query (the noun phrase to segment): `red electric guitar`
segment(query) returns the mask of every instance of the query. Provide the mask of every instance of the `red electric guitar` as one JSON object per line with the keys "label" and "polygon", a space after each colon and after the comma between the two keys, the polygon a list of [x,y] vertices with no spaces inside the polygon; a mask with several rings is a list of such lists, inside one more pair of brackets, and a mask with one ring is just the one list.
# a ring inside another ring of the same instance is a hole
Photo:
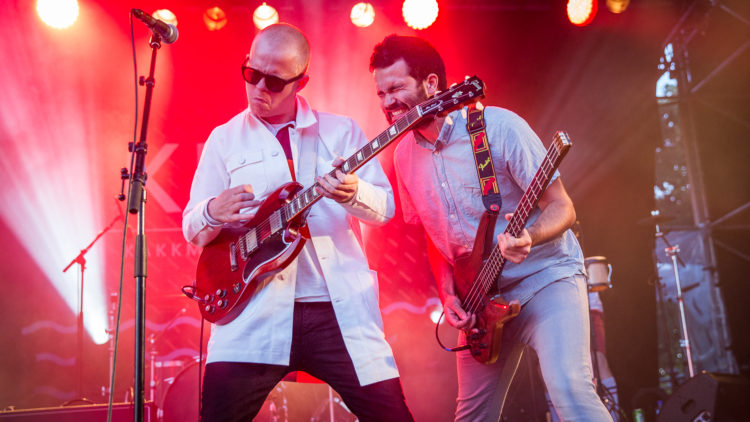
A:
{"label": "red electric guitar", "polygon": [[[494,241],[492,234],[497,213],[492,214],[488,210],[482,218],[474,248],[471,253],[457,257],[454,269],[454,278],[458,297],[466,311],[477,316],[476,325],[465,333],[468,345],[472,354],[477,361],[490,364],[496,361],[500,351],[503,325],[520,313],[520,303],[516,300],[508,302],[498,294],[491,297],[488,294],[500,276],[505,264],[505,259],[501,254],[498,244],[488,253],[484,252]],[[540,197],[546,189],[554,172],[572,145],[566,132],[557,131],[540,167],[526,190],[504,232],[518,238],[527,222],[529,215],[536,206]],[[489,232],[489,236],[482,235]]]}
{"label": "red electric guitar", "polygon": [[[305,240],[300,234],[300,229],[305,225],[308,209],[322,197],[316,191],[317,183],[303,191],[303,186],[296,182],[290,182],[280,187],[268,196],[259,207],[254,217],[240,228],[223,228],[216,239],[204,248],[199,258],[195,286],[183,286],[183,292],[189,297],[199,302],[200,312],[207,321],[222,324],[230,322],[239,314],[261,283],[286,267],[302,249]],[[341,164],[338,169],[347,174],[352,173],[403,134],[428,118],[445,114],[465,104],[475,102],[484,96],[484,83],[475,76],[423,102],[402,115],[388,128]],[[328,174],[334,175],[335,169]]]}

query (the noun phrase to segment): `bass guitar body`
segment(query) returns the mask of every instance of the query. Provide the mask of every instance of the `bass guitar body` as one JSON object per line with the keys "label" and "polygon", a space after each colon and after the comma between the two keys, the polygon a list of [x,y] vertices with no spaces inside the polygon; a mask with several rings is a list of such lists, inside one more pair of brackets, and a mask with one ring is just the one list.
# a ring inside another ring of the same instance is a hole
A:
{"label": "bass guitar body", "polygon": [[[494,363],[499,356],[503,326],[520,312],[520,303],[516,300],[507,302],[499,295],[491,295],[496,289],[497,281],[501,275],[506,261],[497,244],[493,248],[495,223],[500,206],[485,212],[479,224],[473,249],[471,253],[457,258],[454,269],[454,277],[457,293],[464,310],[476,316],[476,325],[470,330],[465,332],[472,355],[478,361],[484,363]],[[547,187],[553,174],[572,145],[566,132],[557,131],[542,163],[518,204],[504,232],[514,237],[519,237],[528,221],[530,212],[537,206],[540,197]]]}
{"label": "bass guitar body", "polygon": [[454,270],[454,278],[457,294],[465,309],[469,308],[468,304],[474,304],[470,307],[476,310],[476,322],[472,329],[465,331],[466,340],[472,355],[478,362],[489,364],[496,362],[500,353],[503,328],[506,323],[518,315],[521,309],[520,304],[517,300],[508,302],[500,294],[487,295],[477,291],[475,281],[482,264],[482,250],[475,249],[472,253],[461,256],[456,259]]}
{"label": "bass guitar body", "polygon": [[300,218],[275,231],[268,223],[283,205],[287,204],[303,186],[295,182],[291,182],[282,186],[268,196],[260,206],[255,216],[244,225],[236,228],[223,228],[218,236],[204,248],[197,265],[194,298],[201,303],[201,312],[206,320],[215,323],[229,322],[241,312],[246,302],[264,282],[285,268],[298,254],[304,245],[305,239],[300,233],[300,229],[304,224],[304,219]]}

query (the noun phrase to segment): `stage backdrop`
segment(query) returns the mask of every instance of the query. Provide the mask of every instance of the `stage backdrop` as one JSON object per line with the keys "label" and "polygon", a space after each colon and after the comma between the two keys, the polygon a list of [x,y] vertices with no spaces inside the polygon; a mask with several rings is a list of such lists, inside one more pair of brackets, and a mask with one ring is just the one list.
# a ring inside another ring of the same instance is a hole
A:
{"label": "stage backdrop", "polygon": [[[36,15],[33,2],[13,0],[0,11],[0,93],[1,186],[0,229],[5,245],[2,260],[2,351],[0,355],[0,407],[24,408],[56,405],[81,398],[104,403],[108,384],[110,352],[107,330],[112,328],[118,295],[122,300],[115,401],[126,400],[133,375],[133,218],[123,230],[120,168],[130,166],[127,146],[141,117],[144,88],[135,86],[128,11],[133,6],[149,12],[169,6],[178,17],[179,40],[158,50],[155,88],[148,129],[146,228],[148,251],[146,354],[149,365],[147,394],[163,404],[169,383],[187,369],[199,350],[200,319],[195,304],[182,296],[179,287],[192,283],[198,250],[185,244],[179,226],[201,147],[211,130],[247,107],[240,67],[255,33],[250,16],[259,2],[223,2],[229,21],[222,31],[207,31],[202,16],[210,1],[144,1],[139,4],[82,0],[78,22],[63,31],[44,26]],[[619,383],[624,406],[638,389],[656,385],[655,318],[651,254],[652,229],[635,224],[652,209],[653,149],[660,139],[654,93],[661,43],[684,5],[681,1],[633,2],[625,13],[616,16],[602,7],[594,23],[581,29],[571,26],[559,1],[440,1],[440,15],[434,25],[423,31],[410,30],[402,21],[399,1],[375,1],[376,22],[368,28],[355,28],[349,21],[349,1],[274,1],[283,21],[299,26],[312,41],[310,84],[301,92],[317,109],[352,116],[371,139],[386,127],[367,65],[373,46],[390,33],[422,35],[439,48],[446,60],[449,82],[476,74],[486,82],[488,95],[483,103],[509,108],[528,120],[546,145],[558,129],[569,131],[575,145],[560,169],[567,188],[575,201],[586,240],[586,255],[606,255],[615,269],[614,288],[602,295],[606,310],[610,363]],[[399,214],[383,229],[363,231],[370,264],[380,275],[380,297],[387,337],[395,351],[407,398],[417,420],[451,420],[456,394],[454,357],[436,346],[430,314],[440,306],[426,260],[422,229],[405,225]],[[146,75],[150,58],[149,31],[137,20],[133,26],[138,75]],[[84,285],[83,310],[86,328],[82,353],[77,348],[76,321],[82,269]],[[377,157],[394,184],[390,150]],[[444,340],[452,344],[456,332],[444,326]],[[91,244],[89,250],[63,274],[63,269]]]}

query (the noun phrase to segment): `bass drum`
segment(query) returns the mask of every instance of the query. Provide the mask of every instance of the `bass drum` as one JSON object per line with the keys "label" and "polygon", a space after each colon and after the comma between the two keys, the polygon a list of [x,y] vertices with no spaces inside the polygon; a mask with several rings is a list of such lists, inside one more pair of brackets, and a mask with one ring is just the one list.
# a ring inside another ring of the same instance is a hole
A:
{"label": "bass drum", "polygon": [[199,422],[199,414],[198,382],[199,368],[198,362],[192,362],[186,366],[180,371],[166,390],[158,414],[162,422]]}
{"label": "bass drum", "polygon": [[[337,422],[348,422],[356,420],[339,396],[322,383],[293,382],[282,381],[277,384],[269,394],[258,414],[254,420],[259,421],[288,422],[327,422],[333,420]],[[159,420],[163,422],[199,422],[198,379],[199,367],[197,362],[192,362],[182,369],[167,389],[158,412]],[[333,414],[331,418],[331,409]]]}

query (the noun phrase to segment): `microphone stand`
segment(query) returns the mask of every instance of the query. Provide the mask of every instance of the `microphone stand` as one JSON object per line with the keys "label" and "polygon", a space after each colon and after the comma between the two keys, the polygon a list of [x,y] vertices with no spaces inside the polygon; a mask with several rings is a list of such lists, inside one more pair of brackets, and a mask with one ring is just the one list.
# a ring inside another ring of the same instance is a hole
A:
{"label": "microphone stand", "polygon": [[680,342],[681,347],[684,348],[688,367],[689,378],[694,378],[694,368],[692,358],[691,345],[689,340],[683,296],[683,292],[681,286],[678,263],[684,267],[685,265],[678,255],[679,251],[679,245],[671,245],[657,223],[656,226],[656,239],[662,239],[666,246],[665,253],[671,260],[675,279],[675,283],[682,335]]}
{"label": "microphone stand", "polygon": [[138,214],[138,221],[134,255],[134,277],[136,281],[135,318],[134,399],[134,422],[140,422],[144,421],[144,407],[145,403],[144,392],[145,357],[145,282],[147,275],[147,251],[144,224],[144,205],[146,201],[145,185],[147,177],[145,170],[145,157],[147,150],[146,138],[151,101],[155,82],[154,75],[157,52],[161,45],[161,38],[155,31],[149,42],[152,50],[149,76],[145,79],[141,76],[138,83],[146,88],[140,136],[138,143],[129,145],[130,152],[135,153],[135,165],[131,178],[131,182],[128,200],[128,209],[131,214]]}
{"label": "microphone stand", "polygon": [[122,214],[116,217],[72,260],[62,271],[64,274],[74,264],[80,264],[80,285],[79,306],[77,322],[77,350],[78,356],[76,360],[78,373],[77,388],[78,400],[86,402],[91,402],[83,396],[82,390],[83,382],[83,340],[84,324],[83,309],[84,287],[84,275],[86,267],[86,262],[85,255],[91,248],[118,220],[122,219]]}

